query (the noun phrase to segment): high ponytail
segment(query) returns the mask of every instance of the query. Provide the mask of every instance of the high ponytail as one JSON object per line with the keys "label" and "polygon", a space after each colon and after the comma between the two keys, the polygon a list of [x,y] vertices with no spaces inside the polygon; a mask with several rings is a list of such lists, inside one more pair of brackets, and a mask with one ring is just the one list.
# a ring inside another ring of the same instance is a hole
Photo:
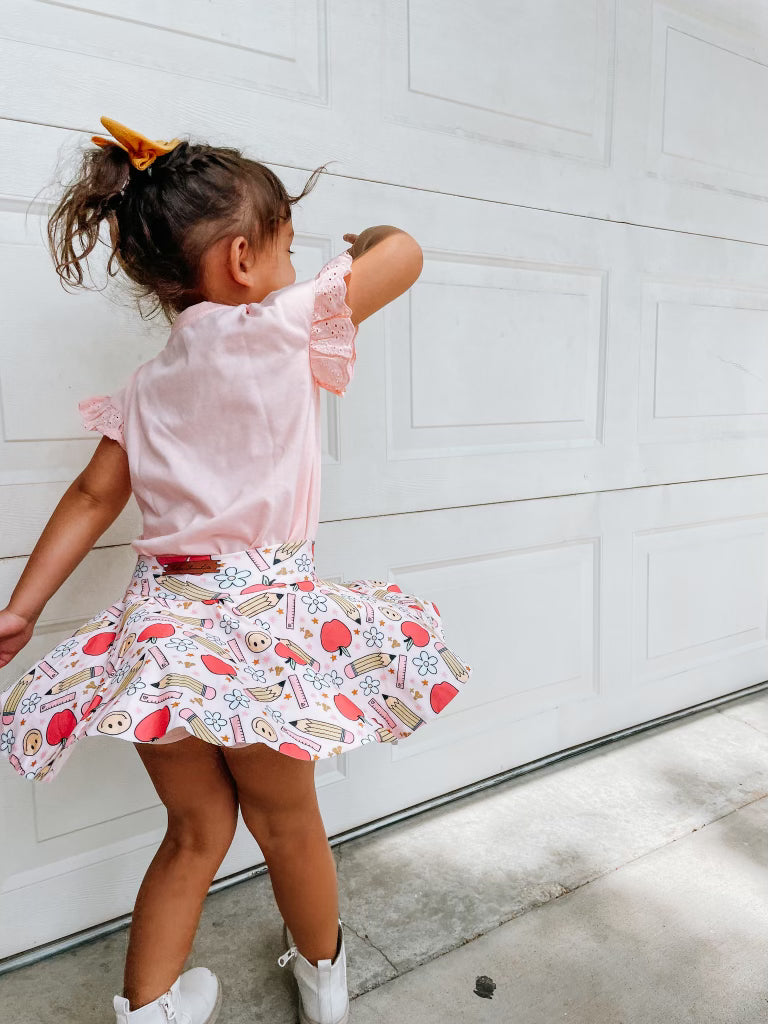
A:
{"label": "high ponytail", "polygon": [[98,242],[102,222],[114,222],[116,206],[129,180],[131,166],[128,154],[116,145],[105,148],[88,149],[84,152],[79,173],[65,190],[49,219],[47,227],[48,243],[56,271],[65,287],[73,288],[84,286],[84,270],[89,256]]}
{"label": "high ponytail", "polygon": [[[142,171],[132,165],[128,153],[116,145],[85,150],[78,174],[66,188],[48,223],[48,242],[58,276],[65,288],[92,287],[84,282],[88,259],[99,241],[102,223],[108,223],[111,247],[106,273],[114,277],[120,269],[134,285],[140,313],[147,318],[162,310],[170,323],[180,311],[203,299],[200,289],[202,257],[207,247],[225,236],[243,234],[258,253],[275,242],[282,223],[291,216],[291,207],[311,191],[326,165],[314,169],[299,195],[289,195],[279,177],[267,165],[243,156],[238,149],[180,142]],[[150,298],[150,309],[145,311],[142,300]]]}

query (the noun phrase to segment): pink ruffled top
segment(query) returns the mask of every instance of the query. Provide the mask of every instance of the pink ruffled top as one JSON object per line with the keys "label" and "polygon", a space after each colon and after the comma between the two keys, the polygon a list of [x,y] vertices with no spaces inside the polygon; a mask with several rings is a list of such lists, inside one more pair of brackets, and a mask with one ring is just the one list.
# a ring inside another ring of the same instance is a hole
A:
{"label": "pink ruffled top", "polygon": [[346,301],[346,281],[352,258],[346,251],[328,262],[314,278],[274,291],[261,302],[235,306],[204,301],[184,310],[173,323],[166,345],[157,356],[138,367],[126,384],[109,395],[94,396],[78,403],[83,425],[118,441],[127,452],[133,492],[143,516],[143,533],[130,543],[137,553],[160,554],[232,553],[247,547],[315,537],[319,519],[321,468],[320,387],[343,396],[354,372],[356,331]]}

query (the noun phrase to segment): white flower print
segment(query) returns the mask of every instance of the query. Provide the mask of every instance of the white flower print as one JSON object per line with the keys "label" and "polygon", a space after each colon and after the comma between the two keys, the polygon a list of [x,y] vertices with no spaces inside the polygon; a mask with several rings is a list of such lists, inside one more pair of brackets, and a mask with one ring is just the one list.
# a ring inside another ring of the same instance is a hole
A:
{"label": "white flower print", "polygon": [[25,715],[32,714],[36,709],[38,704],[42,698],[40,694],[34,694],[23,698],[20,705],[20,715]]}
{"label": "white flower print", "polygon": [[167,648],[176,649],[178,653],[187,653],[195,648],[195,642],[191,639],[180,637],[172,637],[163,645]]}
{"label": "white flower print", "polygon": [[379,693],[380,683],[368,674],[361,682],[361,686],[365,697]]}
{"label": "white flower print", "polygon": [[140,689],[144,689],[146,687],[146,683],[139,678],[131,681],[128,685],[125,692],[129,695],[135,695]]}
{"label": "white flower print", "polygon": [[376,738],[371,735],[366,735],[360,739],[361,744],[365,744],[373,742],[376,742]]}
{"label": "white flower print", "polygon": [[74,649],[78,646],[78,639],[68,639],[57,646],[52,653],[52,657],[57,658],[69,656]]}
{"label": "white flower print", "polygon": [[284,723],[282,712],[278,709],[274,709],[270,707],[266,708],[267,713],[271,716],[274,721],[278,723]]}
{"label": "white flower print", "polygon": [[311,567],[311,561],[306,554],[301,554],[296,560],[296,565],[297,569],[301,572],[308,573]]}
{"label": "white flower print", "polygon": [[218,584],[220,589],[245,586],[250,576],[252,575],[251,570],[234,566],[228,566],[223,573],[218,573],[214,577]]}
{"label": "white flower print", "polygon": [[323,683],[315,670],[310,667],[306,667],[303,676],[304,681],[311,683],[317,689],[321,690],[323,687]]}
{"label": "white flower print", "polygon": [[138,578],[142,576],[147,573],[148,569],[147,563],[142,560],[139,560],[134,570],[134,577]]}
{"label": "white flower print", "polygon": [[256,683],[262,685],[266,684],[266,678],[264,670],[256,668],[252,666],[246,666],[244,671],[251,675]]}
{"label": "white flower print", "polygon": [[224,694],[224,698],[227,702],[229,704],[230,710],[234,711],[241,707],[244,708],[248,707],[250,703],[249,699],[244,696],[243,692],[239,689],[235,689],[230,693]]}
{"label": "white flower print", "polygon": [[221,627],[227,635],[239,628],[239,621],[233,619],[225,613],[222,617],[220,624]]}
{"label": "white flower print", "polygon": [[436,674],[437,670],[436,665],[438,660],[436,655],[429,655],[426,651],[422,650],[417,657],[412,659],[412,663],[418,670],[420,675],[425,676],[428,674]]}
{"label": "white flower print", "polygon": [[204,711],[204,721],[207,726],[214,729],[218,732],[227,724],[227,719],[217,711]]}
{"label": "white flower print", "polygon": [[[332,670],[322,675],[321,680],[322,685],[318,688],[328,688],[331,686],[341,687],[343,681],[337,670]],[[317,687],[317,682],[315,682],[315,686]]]}
{"label": "white flower print", "polygon": [[368,630],[364,631],[363,636],[365,637],[367,646],[381,648],[384,638],[384,633],[374,626],[371,626]]}
{"label": "white flower print", "polygon": [[128,664],[124,664],[113,673],[112,682],[119,686],[122,683],[126,676],[131,670],[132,666]]}
{"label": "white flower print", "polygon": [[15,738],[13,731],[10,729],[0,734],[0,751],[7,752],[11,752]]}
{"label": "white flower print", "polygon": [[260,620],[256,619],[253,624],[256,628],[264,631],[271,632],[271,625],[268,621],[264,620]]}
{"label": "white flower print", "polygon": [[308,613],[314,614],[318,611],[322,613],[326,611],[327,607],[327,597],[315,591],[302,594],[301,600],[307,607]]}

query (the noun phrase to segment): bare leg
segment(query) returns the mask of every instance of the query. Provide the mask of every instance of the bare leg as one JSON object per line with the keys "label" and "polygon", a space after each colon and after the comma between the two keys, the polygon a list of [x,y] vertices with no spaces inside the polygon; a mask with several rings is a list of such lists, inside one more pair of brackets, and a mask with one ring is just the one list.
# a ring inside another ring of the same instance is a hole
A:
{"label": "bare leg", "polygon": [[317,801],[314,777],[315,762],[296,759],[259,743],[244,748],[224,749],[223,753],[236,784],[243,820],[264,853],[277,904],[299,950],[312,963],[336,956],[338,934],[338,899],[336,869]]}
{"label": "bare leg", "polygon": [[235,786],[219,748],[193,736],[168,745],[134,744],[168,813],[167,832],[141,884],[134,908],[125,968],[124,993],[132,1011],[151,1002],[169,989],[180,974],[191,947],[207,891],[231,843],[237,822],[238,805]]}

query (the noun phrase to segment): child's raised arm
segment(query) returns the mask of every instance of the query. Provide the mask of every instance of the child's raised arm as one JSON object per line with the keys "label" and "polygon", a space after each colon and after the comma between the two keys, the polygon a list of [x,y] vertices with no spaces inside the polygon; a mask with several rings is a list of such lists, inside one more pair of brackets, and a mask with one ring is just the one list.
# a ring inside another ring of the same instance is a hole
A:
{"label": "child's raised arm", "polygon": [[352,311],[352,322],[357,325],[402,294],[416,282],[423,268],[423,254],[420,246],[413,237],[404,231],[388,225],[382,225],[366,229],[358,235],[345,234],[344,239],[353,243],[349,251],[353,259],[348,281],[346,303]]}

